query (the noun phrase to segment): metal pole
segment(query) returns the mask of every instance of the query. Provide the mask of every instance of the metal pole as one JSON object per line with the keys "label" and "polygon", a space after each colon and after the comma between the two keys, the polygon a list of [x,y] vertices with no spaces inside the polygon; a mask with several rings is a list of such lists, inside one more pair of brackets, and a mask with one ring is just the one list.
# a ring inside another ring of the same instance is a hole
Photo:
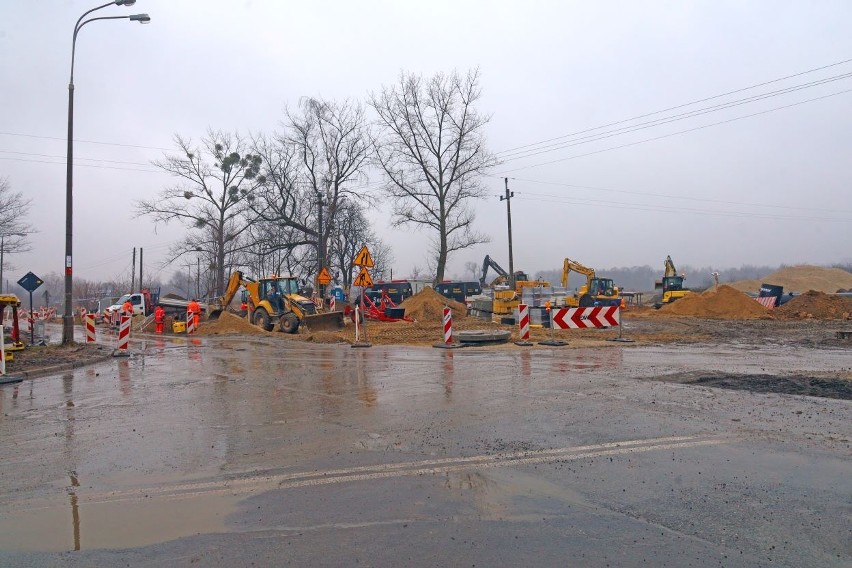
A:
{"label": "metal pole", "polygon": [[143,286],[142,282],[143,268],[143,251],[142,247],[140,247],[139,252],[139,283],[140,293]]}
{"label": "metal pole", "polygon": [[4,252],[4,236],[0,234],[0,293],[4,292],[3,291],[3,274]]}
{"label": "metal pole", "polygon": [[512,227],[511,222],[510,198],[514,196],[514,193],[509,191],[508,184],[508,178],[504,178],[505,186],[505,197],[500,197],[501,201],[505,200],[507,207],[508,233],[509,263],[509,282],[511,289],[515,289],[516,282],[513,261]]}
{"label": "metal pole", "polygon": [[[319,266],[317,270],[317,276],[325,264],[325,257],[323,231],[323,208],[324,204],[321,192],[317,192],[318,202],[318,222],[319,226],[318,237],[318,252],[317,250]],[[324,285],[320,284],[317,279],[317,293],[321,299],[324,295]]]}
{"label": "metal pole", "polygon": [[[72,286],[73,288],[72,273],[73,193],[73,166],[73,100],[74,96],[73,73],[73,43],[72,45],[72,73],[68,89],[67,159],[66,170],[66,224],[65,247],[65,265],[64,286],[65,302],[63,316],[63,328],[62,345],[73,343]],[[75,40],[77,30],[75,27]]]}
{"label": "metal pole", "polygon": [[196,285],[196,299],[200,298],[200,257],[197,257],[197,262]]}
{"label": "metal pole", "polygon": [[130,292],[131,294],[135,292],[135,281],[136,259],[136,249],[134,246],[133,250],[132,259],[131,282]]}

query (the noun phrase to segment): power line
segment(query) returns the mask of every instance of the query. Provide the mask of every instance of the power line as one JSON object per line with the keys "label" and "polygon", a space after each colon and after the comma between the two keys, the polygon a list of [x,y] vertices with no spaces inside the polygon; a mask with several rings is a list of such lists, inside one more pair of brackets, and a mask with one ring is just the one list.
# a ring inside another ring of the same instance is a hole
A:
{"label": "power line", "polygon": [[686,107],[731,95],[796,77],[837,66],[847,63],[852,62],[852,58],[811,69],[794,74],[778,78],[735,90],[667,108],[626,119],[568,134],[508,149],[497,153],[499,155],[530,147],[544,144],[605,128],[611,127]]}
{"label": "power line", "polygon": [[501,157],[503,162],[526,158],[579,145],[598,141],[620,135],[695,117],[762,100],[845,79],[852,77],[852,72],[840,75],[778,90],[716,105],[642,123],[632,125],[583,137],[569,142],[563,142],[542,146],[533,150],[521,151]]}
{"label": "power line", "polygon": [[[100,145],[123,147],[129,148],[146,149],[171,152],[176,150],[173,148],[168,148],[139,145],[119,143],[88,140],[74,139],[74,143],[84,143]],[[0,135],[41,139],[62,141],[63,142],[67,142],[67,137],[60,137],[44,136],[31,134],[0,131]]]}
{"label": "power line", "polygon": [[[93,164],[81,164],[75,163],[74,165],[78,167],[85,167],[116,170],[133,171],[152,173],[163,173],[158,170],[151,170],[135,168],[127,168],[112,166],[101,166]],[[66,166],[66,162],[59,162],[53,161],[18,158],[0,156],[0,160],[49,164]]]}
{"label": "power line", "polygon": [[[78,160],[91,161],[120,164],[137,165],[147,166],[151,163],[141,162],[136,162],[95,158],[74,157],[74,161]],[[34,153],[5,150],[0,150],[0,153],[11,154],[26,156],[30,156],[50,158],[64,158],[67,156],[61,155],[53,155]]]}
{"label": "power line", "polygon": [[[606,192],[620,193],[635,196],[658,197],[668,199],[676,199],[701,202],[751,207],[759,207],[780,209],[813,211],[818,212],[847,213],[852,213],[852,211],[846,210],[839,210],[835,208],[820,208],[796,206],[791,206],[757,203],[740,202],[714,199],[683,196],[647,192],[643,192],[588,186],[576,185],[564,183],[511,177],[509,179],[521,182],[560,186],[581,189],[587,189]],[[548,197],[563,197],[524,191],[518,194]],[[488,176],[497,178],[499,176]]]}
{"label": "power line", "polygon": [[804,104],[852,92],[852,88],[841,91],[773,108],[738,117],[671,133],[633,142],[581,154],[515,168],[501,172],[495,175],[502,177],[509,173],[522,170],[589,156],[601,153],[624,148],[683,134],[737,121]]}
{"label": "power line", "polygon": [[[806,221],[835,222],[847,223],[851,220],[826,217],[815,217],[784,215],[775,215],[751,212],[725,211],[718,211],[660,205],[654,206],[628,203],[606,200],[588,200],[559,197],[551,199],[535,198],[536,203],[543,202],[567,205],[586,205],[598,207],[666,213],[686,213],[715,216],[742,218],[749,218],[775,220]],[[516,197],[526,200],[523,194],[519,193]]]}

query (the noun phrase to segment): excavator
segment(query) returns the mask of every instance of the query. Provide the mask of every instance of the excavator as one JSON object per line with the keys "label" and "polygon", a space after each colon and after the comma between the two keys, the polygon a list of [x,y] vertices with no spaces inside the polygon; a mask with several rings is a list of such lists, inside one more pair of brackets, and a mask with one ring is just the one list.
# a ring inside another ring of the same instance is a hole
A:
{"label": "excavator", "polygon": [[670,256],[666,256],[663,280],[655,282],[655,289],[662,289],[663,293],[660,301],[655,303],[655,307],[658,309],[664,305],[691,294],[691,291],[683,288],[684,274],[678,275],[674,264]]}
{"label": "excavator", "polygon": [[524,271],[514,271],[514,289],[497,289],[497,287],[504,286],[509,283],[509,274],[487,254],[483,262],[480,284],[484,287],[488,269],[492,268],[499,275],[489,284],[494,290],[492,306],[493,314],[502,316],[512,314],[514,309],[520,304],[522,289],[529,287],[550,287],[550,282],[539,280],[531,280]]}
{"label": "excavator", "polygon": [[335,311],[318,313],[316,305],[308,298],[299,294],[298,280],[292,276],[272,276],[255,280],[245,276],[241,271],[234,271],[231,275],[225,293],[218,300],[217,305],[209,311],[209,319],[217,319],[233,299],[239,289],[244,287],[248,296],[250,322],[270,332],[277,326],[281,332],[296,334],[301,324],[314,331],[344,328],[343,311]]}
{"label": "excavator", "polygon": [[570,259],[564,258],[561,286],[568,289],[569,272],[573,271],[586,276],[586,284],[581,287],[576,297],[566,298],[566,304],[570,307],[615,306],[620,306],[622,302],[619,289],[614,284],[612,279],[596,277],[595,270]]}

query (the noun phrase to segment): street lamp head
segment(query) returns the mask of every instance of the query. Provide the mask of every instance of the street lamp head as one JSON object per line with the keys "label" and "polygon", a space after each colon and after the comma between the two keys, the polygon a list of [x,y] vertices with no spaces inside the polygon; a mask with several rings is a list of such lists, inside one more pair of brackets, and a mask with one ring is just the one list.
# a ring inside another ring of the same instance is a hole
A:
{"label": "street lamp head", "polygon": [[119,6],[131,6],[135,4],[136,0],[115,0],[114,3]]}
{"label": "street lamp head", "polygon": [[132,21],[137,21],[141,23],[141,24],[145,24],[149,23],[151,19],[148,14],[135,14],[128,17]]}

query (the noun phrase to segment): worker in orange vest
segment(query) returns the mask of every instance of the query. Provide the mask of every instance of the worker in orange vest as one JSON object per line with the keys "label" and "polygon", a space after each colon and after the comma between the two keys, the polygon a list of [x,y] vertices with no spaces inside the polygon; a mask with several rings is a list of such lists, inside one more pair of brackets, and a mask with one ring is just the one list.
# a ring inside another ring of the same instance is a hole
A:
{"label": "worker in orange vest", "polygon": [[163,330],[164,322],[166,313],[162,306],[158,304],[155,309],[154,313],[154,317],[156,326],[156,334],[162,334]]}
{"label": "worker in orange vest", "polygon": [[200,318],[201,309],[200,305],[194,297],[187,305],[187,315],[192,314],[195,329],[198,329]]}
{"label": "worker in orange vest", "polygon": [[123,303],[121,310],[122,315],[129,316],[127,317],[132,317],[133,313],[133,307],[129,299]]}

